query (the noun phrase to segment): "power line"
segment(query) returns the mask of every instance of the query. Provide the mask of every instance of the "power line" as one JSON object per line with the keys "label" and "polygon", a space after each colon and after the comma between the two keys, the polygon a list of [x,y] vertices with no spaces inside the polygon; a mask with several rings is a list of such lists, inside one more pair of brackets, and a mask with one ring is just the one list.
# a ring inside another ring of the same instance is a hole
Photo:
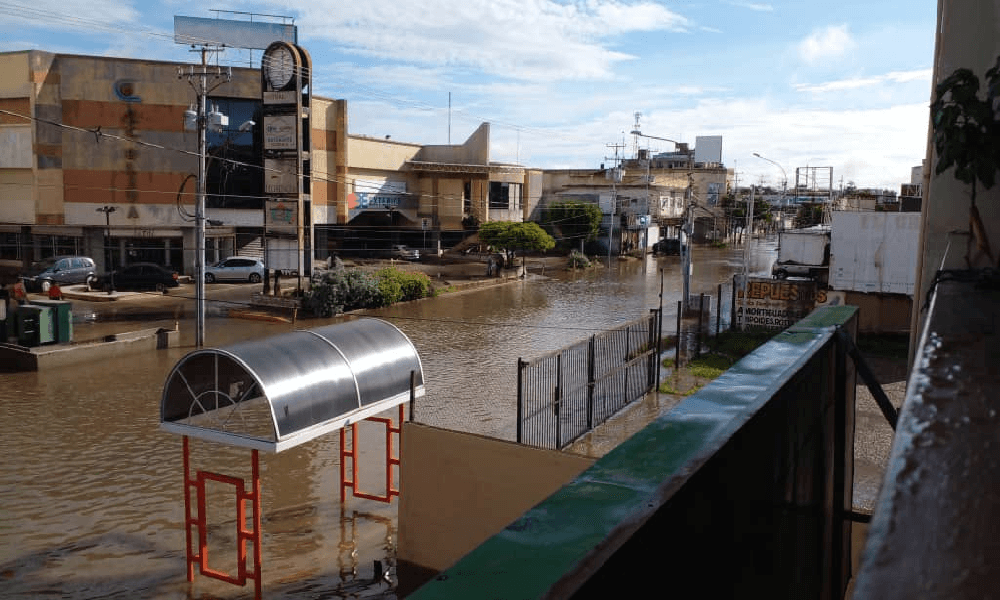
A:
{"label": "power line", "polygon": [[[48,22],[90,32],[97,30],[127,34],[131,36],[138,34],[161,40],[168,40],[172,43],[176,42],[177,35],[146,28],[126,28],[116,27],[105,22],[36,8],[26,5],[10,2],[1,2],[0,13],[31,22],[30,15],[35,21]],[[592,141],[590,137],[568,133],[556,128],[528,126],[507,121],[473,114],[461,108],[452,108],[451,112],[456,113],[461,117],[488,123],[520,132],[531,133],[546,137],[546,139],[557,138],[569,141]],[[400,105],[409,106],[423,110],[442,112],[448,108],[385,93],[352,80],[332,79],[335,83],[339,81],[347,88],[353,87],[367,96],[373,96]],[[239,49],[227,46],[220,41],[208,41],[201,38],[188,40],[193,44],[216,46],[235,50]],[[296,74],[308,73],[308,69],[297,65]],[[261,66],[265,65],[269,57],[261,55]],[[216,64],[227,65],[217,57]]]}

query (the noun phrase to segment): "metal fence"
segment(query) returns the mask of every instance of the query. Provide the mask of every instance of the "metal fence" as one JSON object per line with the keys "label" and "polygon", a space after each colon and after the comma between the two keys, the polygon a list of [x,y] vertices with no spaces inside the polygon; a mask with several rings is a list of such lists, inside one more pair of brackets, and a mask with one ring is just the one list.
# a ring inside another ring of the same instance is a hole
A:
{"label": "metal fence", "polygon": [[605,421],[623,407],[646,394],[656,386],[662,314],[654,308],[649,316],[596,335],[576,344],[530,361],[518,360],[517,442],[538,447],[561,449],[597,425]]}

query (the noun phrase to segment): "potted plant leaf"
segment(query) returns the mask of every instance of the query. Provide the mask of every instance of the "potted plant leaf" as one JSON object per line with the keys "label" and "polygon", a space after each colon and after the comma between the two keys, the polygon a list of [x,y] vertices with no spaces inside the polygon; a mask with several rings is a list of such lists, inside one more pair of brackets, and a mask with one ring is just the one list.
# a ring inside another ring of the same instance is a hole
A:
{"label": "potted plant leaf", "polygon": [[[931,106],[934,146],[938,156],[935,174],[941,174],[953,166],[956,179],[971,186],[969,222],[969,235],[965,257],[968,269],[983,254],[993,263],[993,254],[976,203],[978,185],[988,190],[994,185],[1000,164],[1000,122],[997,111],[1000,98],[1000,56],[997,63],[985,73],[986,90],[985,98],[980,98],[980,81],[970,69],[959,68],[935,87],[935,99]],[[976,254],[972,256],[972,244],[976,245]]]}

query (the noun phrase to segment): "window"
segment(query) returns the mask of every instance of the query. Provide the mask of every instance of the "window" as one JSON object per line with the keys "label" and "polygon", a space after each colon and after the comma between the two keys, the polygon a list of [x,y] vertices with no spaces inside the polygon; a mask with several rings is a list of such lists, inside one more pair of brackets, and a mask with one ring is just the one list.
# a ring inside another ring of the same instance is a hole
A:
{"label": "window", "polygon": [[0,233],[0,259],[7,260],[21,260],[20,243],[20,234],[16,233]]}
{"label": "window", "polygon": [[206,131],[208,161],[206,181],[207,193],[206,206],[210,208],[263,208],[263,181],[261,156],[262,144],[261,128],[258,124],[246,131],[240,131],[240,126],[247,121],[262,123],[260,99],[209,98],[208,105],[213,106],[229,118],[229,126],[221,132]]}
{"label": "window", "polygon": [[489,201],[489,207],[492,209],[498,209],[519,210],[521,206],[521,184],[500,182],[490,182]]}

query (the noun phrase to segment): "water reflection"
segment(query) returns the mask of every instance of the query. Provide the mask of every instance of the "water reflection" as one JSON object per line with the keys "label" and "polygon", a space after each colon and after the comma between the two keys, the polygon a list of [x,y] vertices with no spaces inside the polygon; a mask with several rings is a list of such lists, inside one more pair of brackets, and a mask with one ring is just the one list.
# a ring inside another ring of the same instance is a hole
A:
{"label": "water reflection", "polygon": [[[192,347],[194,334],[190,313],[177,309],[169,314],[146,314],[134,328],[169,326],[180,320],[182,348],[135,354],[113,360],[64,367],[43,373],[3,374],[4,408],[0,416],[6,460],[0,464],[0,503],[3,507],[0,567],[5,597],[124,598],[245,598],[248,590],[197,576],[192,588],[185,580],[181,438],[158,431],[160,391],[168,372]],[[550,351],[645,314],[660,303],[661,268],[666,325],[672,323],[681,285],[676,256],[614,262],[611,268],[557,274],[543,281],[525,281],[367,312],[395,323],[414,343],[423,361],[427,393],[416,405],[418,421],[510,439],[514,433],[516,361]],[[376,559],[386,568],[394,565],[396,506],[359,499],[339,503],[339,439],[333,434],[277,455],[262,455],[264,596],[271,598],[326,596],[376,597],[390,593],[391,585],[375,574]],[[209,485],[210,558],[218,569],[235,570],[235,510],[231,486]],[[279,334],[298,327],[312,327],[336,320],[290,323],[226,320],[213,308],[206,327],[207,344],[217,346]],[[742,250],[696,248],[691,291],[712,293],[742,267]],[[192,468],[249,478],[249,452],[192,440]],[[362,480],[379,486],[385,438],[372,429],[365,432],[361,449]],[[94,339],[123,329],[122,323],[86,320],[75,325],[77,339]],[[773,244],[762,245],[750,270],[765,273],[773,259]]]}

